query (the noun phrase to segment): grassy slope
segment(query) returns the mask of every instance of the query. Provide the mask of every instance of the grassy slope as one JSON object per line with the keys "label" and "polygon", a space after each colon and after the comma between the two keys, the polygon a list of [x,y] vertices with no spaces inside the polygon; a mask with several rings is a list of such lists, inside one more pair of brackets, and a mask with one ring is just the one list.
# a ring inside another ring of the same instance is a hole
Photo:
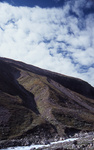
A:
{"label": "grassy slope", "polygon": [[[49,84],[47,77],[41,77],[40,75],[36,75],[27,71],[26,75],[23,70],[21,73],[21,77],[18,79],[20,84],[21,84],[28,90],[34,94],[38,109],[42,116],[48,120],[50,122],[57,127],[57,130],[60,130],[61,131],[57,131],[61,133],[62,128],[65,128],[66,130],[66,127],[72,128],[76,128],[80,130],[93,130],[94,128],[94,123],[93,125],[94,119],[94,107],[91,106],[94,106],[94,101],[78,94],[67,89],[67,90],[59,84],[54,81],[51,81]],[[54,84],[50,83],[53,82],[54,82]],[[58,129],[58,125],[59,127],[59,129]],[[25,74],[25,76],[23,75]],[[71,92],[71,96],[70,94]]]}
{"label": "grassy slope", "polygon": [[47,125],[50,128],[47,130],[52,131],[52,127],[56,133],[57,131],[60,135],[71,134],[75,131],[76,132],[81,130],[85,131],[86,130],[91,131],[89,130],[94,130],[94,99],[91,99],[86,96],[80,94],[69,89],[64,87],[60,82],[56,82],[56,80],[52,80],[52,77],[50,78],[46,76],[40,75],[29,70],[25,69],[22,69],[22,67],[17,66],[6,63],[0,62],[5,66],[1,67],[0,82],[0,109],[1,113],[0,114],[0,139],[4,139],[16,137],[23,135],[26,131],[26,133],[31,133],[31,134],[35,131],[36,127],[39,127],[39,130]]}

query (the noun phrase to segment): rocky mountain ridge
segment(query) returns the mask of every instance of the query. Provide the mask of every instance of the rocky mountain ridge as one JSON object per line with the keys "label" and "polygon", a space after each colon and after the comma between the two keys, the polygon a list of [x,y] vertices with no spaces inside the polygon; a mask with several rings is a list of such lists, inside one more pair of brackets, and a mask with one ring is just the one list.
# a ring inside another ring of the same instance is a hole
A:
{"label": "rocky mountain ridge", "polygon": [[76,78],[70,77],[60,74],[42,69],[20,62],[9,59],[4,58],[0,58],[0,140],[16,139],[29,136],[28,137],[32,139],[31,141],[34,142],[35,137],[40,140],[54,138],[52,137],[59,136],[66,137],[74,135],[75,133],[87,131],[87,132],[94,131],[94,88],[86,82],[82,80]]}

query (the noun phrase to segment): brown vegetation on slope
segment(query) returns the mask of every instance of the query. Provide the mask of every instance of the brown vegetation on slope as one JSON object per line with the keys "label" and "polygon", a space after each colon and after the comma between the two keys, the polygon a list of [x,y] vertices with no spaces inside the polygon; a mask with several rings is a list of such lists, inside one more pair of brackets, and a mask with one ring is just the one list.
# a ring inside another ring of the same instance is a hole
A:
{"label": "brown vegetation on slope", "polygon": [[3,58],[0,58],[0,139],[7,139],[11,138],[22,137],[28,135],[32,138],[35,134],[41,138],[43,136],[49,138],[49,135],[53,136],[58,135],[63,136],[67,136],[72,135],[80,131],[90,131],[94,130],[94,88],[84,81],[75,78],[69,77],[38,68],[36,67],[12,60]]}

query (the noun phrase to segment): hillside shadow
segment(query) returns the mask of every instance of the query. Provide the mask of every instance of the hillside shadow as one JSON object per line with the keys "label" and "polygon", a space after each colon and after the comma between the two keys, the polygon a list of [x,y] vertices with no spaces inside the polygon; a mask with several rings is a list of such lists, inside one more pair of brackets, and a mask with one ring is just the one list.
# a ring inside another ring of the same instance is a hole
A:
{"label": "hillside shadow", "polygon": [[34,99],[34,95],[30,92],[26,90],[23,86],[18,83],[17,78],[20,77],[20,71],[18,70],[14,67],[13,67],[9,64],[7,64],[7,63],[0,60],[0,90],[9,94],[10,94],[14,96],[18,95],[22,100],[23,101],[23,105],[29,109],[30,109],[37,114],[39,114],[39,111],[38,111],[36,103]]}

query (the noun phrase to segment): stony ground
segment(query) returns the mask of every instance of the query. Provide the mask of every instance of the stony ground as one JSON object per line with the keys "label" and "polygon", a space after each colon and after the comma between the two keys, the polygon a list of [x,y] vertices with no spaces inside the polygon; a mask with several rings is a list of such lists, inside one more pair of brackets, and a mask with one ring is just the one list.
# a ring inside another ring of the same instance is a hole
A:
{"label": "stony ground", "polygon": [[[59,139],[54,139],[55,142],[48,143],[46,144],[47,143],[43,144],[41,143],[42,145],[39,144],[39,146],[35,145],[27,146],[23,147],[24,145],[20,147],[16,147],[18,146],[16,145],[11,149],[12,148],[8,149],[10,148],[7,149],[10,150],[14,149],[15,150],[19,150],[17,149],[21,150],[25,149],[23,150],[37,150],[35,149],[40,150],[94,150],[94,132],[88,132],[90,133],[85,133],[75,134],[75,136],[68,138],[70,139],[64,140],[61,139],[57,140]],[[4,149],[0,148],[3,150],[8,150],[6,149]],[[13,143],[10,143],[10,145],[14,143],[11,141]],[[18,141],[14,141],[16,142]],[[19,143],[15,143],[17,144]],[[55,141],[56,140],[58,141]],[[38,148],[39,147],[41,148]]]}
{"label": "stony ground", "polygon": [[79,138],[73,142],[73,141],[66,142],[62,143],[52,144],[47,148],[37,149],[40,150],[94,150],[94,132],[89,132],[91,133],[85,133],[77,136],[76,134],[75,137]]}

